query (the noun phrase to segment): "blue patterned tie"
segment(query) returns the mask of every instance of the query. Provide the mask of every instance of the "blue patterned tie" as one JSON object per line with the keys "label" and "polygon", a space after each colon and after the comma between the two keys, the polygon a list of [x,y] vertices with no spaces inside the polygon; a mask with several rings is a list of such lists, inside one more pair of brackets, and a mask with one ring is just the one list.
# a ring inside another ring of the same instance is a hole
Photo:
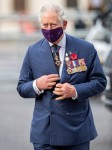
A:
{"label": "blue patterned tie", "polygon": [[57,70],[59,74],[59,68],[61,64],[60,58],[59,55],[59,49],[62,47],[58,45],[52,45],[51,48],[53,59],[57,69]]}

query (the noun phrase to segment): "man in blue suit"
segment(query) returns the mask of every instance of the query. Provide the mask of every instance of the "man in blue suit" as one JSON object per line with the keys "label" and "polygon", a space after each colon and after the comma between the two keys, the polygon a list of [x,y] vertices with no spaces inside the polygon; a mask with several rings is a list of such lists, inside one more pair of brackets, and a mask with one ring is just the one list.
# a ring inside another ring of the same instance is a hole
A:
{"label": "man in blue suit", "polygon": [[59,6],[55,5],[48,6],[43,6],[40,12],[40,19],[42,32],[45,38],[31,46],[29,48],[24,59],[17,88],[20,95],[25,98],[35,98],[35,104],[32,123],[31,130],[31,135],[30,139],[34,146],[34,150],[89,150],[90,141],[96,138],[97,135],[89,102],[89,98],[96,95],[100,93],[105,90],[106,84],[106,79],[102,70],[98,56],[96,50],[92,44],[80,39],[76,38],[64,33],[67,25],[67,21],[64,17],[64,12]]}

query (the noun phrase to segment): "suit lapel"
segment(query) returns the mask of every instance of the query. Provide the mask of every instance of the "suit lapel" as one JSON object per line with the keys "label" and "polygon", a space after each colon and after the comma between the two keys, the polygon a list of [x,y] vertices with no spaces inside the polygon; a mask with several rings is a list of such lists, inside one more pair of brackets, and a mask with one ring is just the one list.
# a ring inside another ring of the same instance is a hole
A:
{"label": "suit lapel", "polygon": [[66,46],[65,51],[64,62],[62,72],[61,78],[60,82],[63,83],[68,82],[70,79],[72,75],[70,74],[68,74],[65,60],[66,52],[67,54],[71,53],[69,52],[74,53],[78,55],[78,49],[76,47],[76,43],[74,43],[73,38],[72,38],[68,35],[66,33]]}
{"label": "suit lapel", "polygon": [[41,49],[42,59],[43,59],[46,71],[47,74],[57,74],[57,70],[55,66],[51,51],[50,46],[46,39],[45,39],[43,43],[41,44],[42,50]]}

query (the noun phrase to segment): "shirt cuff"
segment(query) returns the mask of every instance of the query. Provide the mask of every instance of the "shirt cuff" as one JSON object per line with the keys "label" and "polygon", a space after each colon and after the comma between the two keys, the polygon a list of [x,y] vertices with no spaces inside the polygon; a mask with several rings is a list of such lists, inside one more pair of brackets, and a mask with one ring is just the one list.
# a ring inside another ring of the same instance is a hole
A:
{"label": "shirt cuff", "polygon": [[76,100],[78,97],[78,95],[76,89],[75,90],[76,95],[73,97],[72,96],[72,100]]}
{"label": "shirt cuff", "polygon": [[39,90],[39,89],[36,84],[36,80],[34,80],[33,83],[33,88],[36,94],[39,95],[43,93],[45,91],[43,90]]}

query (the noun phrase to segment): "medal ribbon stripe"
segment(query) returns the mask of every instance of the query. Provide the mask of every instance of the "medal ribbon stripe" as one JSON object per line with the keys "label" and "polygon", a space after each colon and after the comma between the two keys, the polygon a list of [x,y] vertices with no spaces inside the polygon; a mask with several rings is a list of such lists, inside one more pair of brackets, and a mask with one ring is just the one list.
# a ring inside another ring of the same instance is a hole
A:
{"label": "medal ribbon stripe", "polygon": [[84,58],[80,59],[77,58],[77,54],[71,54],[70,52],[70,57],[67,53],[65,58],[67,69],[68,74],[74,74],[72,73],[82,72],[87,70],[87,65],[86,67],[85,59]]}

